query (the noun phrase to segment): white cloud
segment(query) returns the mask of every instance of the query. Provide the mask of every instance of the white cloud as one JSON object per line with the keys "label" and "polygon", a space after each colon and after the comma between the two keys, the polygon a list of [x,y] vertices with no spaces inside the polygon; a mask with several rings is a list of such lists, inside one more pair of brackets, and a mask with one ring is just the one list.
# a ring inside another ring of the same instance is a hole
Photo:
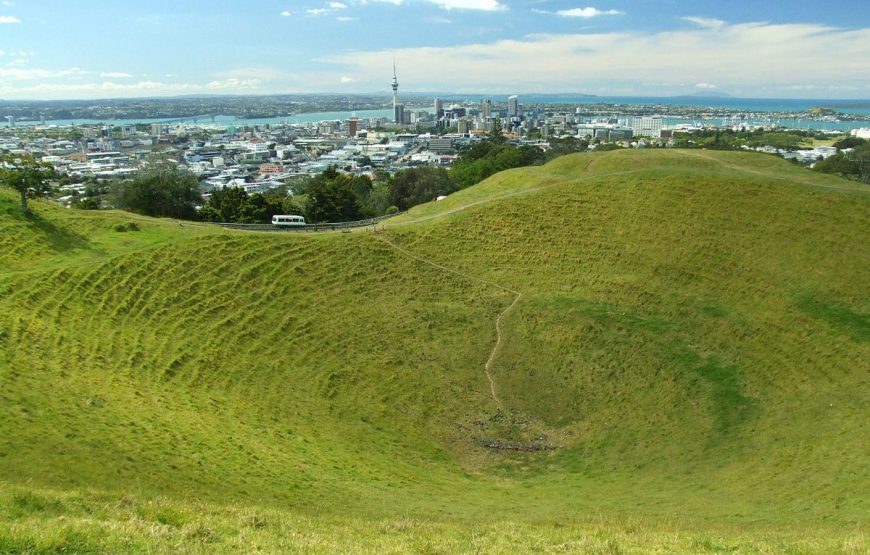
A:
{"label": "white cloud", "polygon": [[3,6],[10,7],[14,6],[15,4],[15,3],[9,0],[4,0],[1,2]]}
{"label": "white cloud", "polygon": [[447,10],[459,9],[460,10],[495,11],[507,10],[507,6],[498,2],[498,0],[426,0],[431,3],[435,4]]}
{"label": "white cloud", "polygon": [[332,13],[339,10],[346,9],[348,5],[338,1],[330,1],[322,8],[312,8],[305,10],[309,15],[318,16]]}
{"label": "white cloud", "polygon": [[88,73],[78,68],[73,68],[61,70],[52,70],[32,68],[27,69],[10,67],[2,67],[0,70],[0,78],[21,81],[51,79],[81,76],[87,75]]}
{"label": "white cloud", "polygon": [[222,80],[215,80],[205,85],[205,89],[210,90],[229,90],[251,89],[255,88],[261,84],[260,79],[247,79],[229,78]]}
{"label": "white cloud", "polygon": [[20,19],[14,16],[0,16],[0,24],[16,24],[21,23]]}
{"label": "white cloud", "polygon": [[105,78],[129,78],[133,77],[131,74],[122,72],[105,72],[99,74],[100,77]]}
{"label": "white cloud", "polygon": [[[507,5],[501,3],[497,0],[424,0],[447,10],[466,10],[489,11],[502,11],[508,9]],[[363,6],[372,3],[384,3],[399,6],[405,3],[405,0],[345,0],[352,5],[359,5]],[[329,2],[328,7],[332,4],[343,4],[340,2]]]}
{"label": "white cloud", "polygon": [[[853,86],[864,87],[870,80],[870,28],[845,30],[818,24],[727,23],[715,29],[710,25],[663,32],[622,32],[530,35],[520,39],[453,46],[405,48],[394,52],[403,61],[402,82],[416,90],[443,90],[448,86],[456,92],[489,91],[493,94],[515,92],[593,91],[598,88],[635,94],[678,94],[689,92],[678,84],[712,84],[724,90],[754,92],[759,95],[775,96],[775,88],[798,84],[814,84],[829,92],[834,87]],[[355,78],[360,91],[383,87],[383,80],[375,77],[387,73],[394,51],[355,51],[323,57],[319,61],[340,64],[342,74]]]}
{"label": "white cloud", "polygon": [[725,21],[717,19],[691,16],[681,18],[681,19],[707,29],[716,30],[722,28],[726,25]]}
{"label": "white cloud", "polygon": [[[304,65],[292,71],[263,66],[231,68],[217,72],[200,82],[174,83],[169,79],[99,79],[99,73],[78,68],[58,69],[0,66],[0,98],[94,98],[171,95],[203,92],[252,93],[283,93],[340,90],[359,91],[388,90],[394,52],[399,60],[400,80],[406,90],[452,90],[458,93],[586,92],[599,94],[648,95],[683,94],[700,90],[725,90],[739,95],[760,96],[866,97],[870,84],[870,28],[842,29],[816,24],[724,23],[718,27],[696,25],[665,32],[617,32],[531,35],[514,39],[452,46],[353,51],[330,55],[314,61],[318,68],[309,70]],[[13,51],[6,50],[4,63],[15,57]],[[352,0],[344,0],[350,5],[359,5]]]}
{"label": "white cloud", "polygon": [[290,17],[292,15],[290,11],[285,10],[280,13],[280,16],[286,17]]}
{"label": "white cloud", "polygon": [[585,7],[583,8],[576,8],[559,10],[555,12],[558,15],[564,17],[570,17],[589,18],[606,15],[623,15],[625,12],[613,9],[605,10],[601,10],[594,7]]}
{"label": "white cloud", "polygon": [[133,83],[119,83],[111,81],[83,83],[56,83],[42,82],[38,84],[22,88],[12,87],[4,84],[0,85],[0,96],[20,95],[32,98],[42,97],[57,98],[66,98],[77,97],[81,98],[116,97],[122,96],[126,97],[143,95],[192,93],[199,92],[222,91],[255,92],[260,83],[258,79],[231,79],[217,80],[205,84],[185,83],[167,83],[156,81],[146,80]]}
{"label": "white cloud", "polygon": [[335,20],[342,22],[347,22],[356,21],[360,18],[355,17],[343,16],[339,16],[335,18],[337,19]]}

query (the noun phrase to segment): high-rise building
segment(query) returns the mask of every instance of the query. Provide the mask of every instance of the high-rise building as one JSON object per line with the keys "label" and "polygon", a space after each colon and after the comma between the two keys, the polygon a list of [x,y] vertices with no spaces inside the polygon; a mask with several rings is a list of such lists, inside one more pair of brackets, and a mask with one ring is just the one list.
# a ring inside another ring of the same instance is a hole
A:
{"label": "high-rise building", "polygon": [[434,107],[435,115],[436,119],[440,119],[444,115],[444,111],[442,99],[436,98],[434,101]]}
{"label": "high-rise building", "polygon": [[510,118],[519,117],[519,109],[518,96],[513,95],[508,97],[508,117]]}
{"label": "high-rise building", "polygon": [[646,136],[658,138],[660,137],[663,126],[663,121],[661,116],[644,116],[642,117],[636,117],[632,118],[631,125],[634,136]]}
{"label": "high-rise building", "polygon": [[347,132],[350,137],[355,137],[358,131],[358,127],[359,121],[356,116],[352,116],[347,122]]}
{"label": "high-rise building", "polygon": [[403,111],[399,109],[400,105],[398,101],[398,84],[397,80],[395,58],[394,59],[394,73],[392,82],[391,86],[393,91],[393,99],[394,119],[395,123],[402,124]]}
{"label": "high-rise building", "polygon": [[490,99],[483,100],[482,108],[483,118],[488,120],[491,116],[492,107],[492,103]]}
{"label": "high-rise building", "polygon": [[404,113],[404,104],[394,104],[394,123],[401,124],[403,123]]}

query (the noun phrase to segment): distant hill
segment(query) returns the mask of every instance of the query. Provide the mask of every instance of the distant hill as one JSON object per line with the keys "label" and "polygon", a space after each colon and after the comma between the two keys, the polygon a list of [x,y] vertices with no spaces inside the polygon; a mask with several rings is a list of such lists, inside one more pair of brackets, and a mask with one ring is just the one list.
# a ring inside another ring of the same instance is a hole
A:
{"label": "distant hill", "polygon": [[13,193],[0,192],[0,552],[287,551],[338,552],[617,552],[862,552],[868,518],[867,373],[870,356],[870,270],[866,262],[870,200],[866,187],[755,153],[652,150],[577,154],[541,166],[512,170],[390,220],[376,233],[250,233],[117,212],[83,212],[35,201],[31,218],[19,213]]}

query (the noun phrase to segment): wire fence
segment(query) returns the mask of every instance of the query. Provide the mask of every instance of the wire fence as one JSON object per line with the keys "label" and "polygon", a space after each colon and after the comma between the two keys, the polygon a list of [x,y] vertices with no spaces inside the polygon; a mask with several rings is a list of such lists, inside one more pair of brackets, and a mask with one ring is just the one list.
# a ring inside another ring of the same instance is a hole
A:
{"label": "wire fence", "polygon": [[334,231],[349,231],[354,228],[359,228],[373,226],[380,222],[403,213],[404,211],[378,217],[355,221],[311,224],[307,224],[295,226],[278,226],[271,224],[253,224],[241,223],[213,222],[213,224],[224,228],[252,231],[267,232],[311,232]]}

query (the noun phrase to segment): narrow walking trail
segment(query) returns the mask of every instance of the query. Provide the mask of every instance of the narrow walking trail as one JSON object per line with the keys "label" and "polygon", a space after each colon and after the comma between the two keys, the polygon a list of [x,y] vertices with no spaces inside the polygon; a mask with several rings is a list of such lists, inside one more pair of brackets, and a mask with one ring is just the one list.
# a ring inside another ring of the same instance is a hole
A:
{"label": "narrow walking trail", "polygon": [[491,374],[490,369],[495,360],[503,342],[501,327],[502,320],[515,306],[522,296],[521,292],[488,280],[447,267],[413,253],[389,240],[380,231],[376,231],[372,234],[378,239],[397,251],[418,261],[456,275],[492,286],[515,295],[513,301],[498,316],[495,322],[497,340],[484,366],[484,371],[490,386],[491,396],[498,409],[503,411],[504,408],[497,394],[495,382]]}
{"label": "narrow walking trail", "polygon": [[510,305],[503,311],[499,315],[496,320],[496,328],[497,340],[489,357],[484,366],[485,373],[489,381],[492,397],[497,406],[500,410],[504,409],[497,395],[493,378],[490,372],[490,368],[494,361],[500,348],[502,343],[501,324],[502,318],[510,312],[523,295],[516,291],[516,296]]}

